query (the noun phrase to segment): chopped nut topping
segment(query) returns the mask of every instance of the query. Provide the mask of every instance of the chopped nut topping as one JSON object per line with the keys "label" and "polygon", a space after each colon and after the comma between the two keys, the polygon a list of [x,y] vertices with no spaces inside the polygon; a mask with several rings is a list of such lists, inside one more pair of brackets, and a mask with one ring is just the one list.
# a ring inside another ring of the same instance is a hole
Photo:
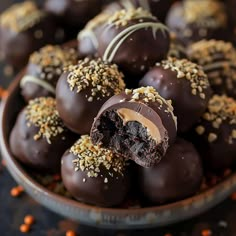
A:
{"label": "chopped nut topping", "polygon": [[70,66],[65,69],[65,72],[69,72],[67,79],[67,81],[72,92],[75,88],[77,93],[88,88],[91,90],[91,96],[88,97],[88,101],[93,101],[94,98],[99,99],[103,97],[108,97],[113,95],[118,94],[125,89],[125,84],[123,80],[123,74],[118,71],[118,67],[114,64],[110,64],[101,60],[101,59],[94,60],[86,59],[79,61],[78,65]]}
{"label": "chopped nut topping", "polygon": [[65,129],[65,128],[56,108],[56,102],[54,98],[48,97],[40,97],[42,98],[37,98],[33,100],[31,100],[26,108],[26,116],[27,124],[29,127],[33,125],[39,128],[38,132],[34,137],[35,140],[39,140],[41,138],[46,138],[46,139],[49,144],[51,143],[51,139],[62,133]]}
{"label": "chopped nut topping", "polygon": [[[76,159],[72,160],[75,165],[75,171],[81,170],[82,171],[86,171],[88,177],[97,177],[99,176],[104,177],[104,183],[108,183],[108,176],[113,177],[112,176],[111,172],[109,175],[109,171],[115,172],[123,176],[123,172],[127,164],[127,163],[124,158],[112,153],[111,151],[92,144],[90,137],[88,135],[84,135],[71,147],[70,152],[71,153],[76,156]],[[101,168],[105,168],[108,172],[107,177],[103,176],[100,175],[100,170]]]}
{"label": "chopped nut topping", "polygon": [[77,54],[75,50],[71,48],[69,49],[62,49],[61,47],[57,46],[47,45],[39,50],[39,51],[34,52],[30,57],[29,62],[40,66],[42,69],[40,75],[40,79],[45,79],[50,80],[56,75],[60,76],[63,72],[63,68],[72,64],[75,64],[77,61]]}
{"label": "chopped nut topping", "polygon": [[156,16],[155,18],[149,11],[145,10],[142,8],[139,8],[135,9],[125,9],[118,11],[108,19],[108,23],[116,25],[117,27],[122,26],[126,26],[131,20],[138,19],[147,18],[156,20]]}
{"label": "chopped nut topping", "polygon": [[196,132],[200,135],[204,134],[205,130],[206,129],[202,126],[198,126],[196,129]]}
{"label": "chopped nut topping", "polygon": [[190,81],[190,85],[192,89],[192,94],[200,96],[200,98],[205,99],[206,95],[205,96],[204,90],[210,87],[209,80],[208,82],[207,76],[203,71],[201,67],[194,63],[193,63],[186,59],[178,59],[170,57],[169,56],[168,60],[164,60],[160,63],[155,64],[158,66],[162,65],[161,66],[165,69],[169,69],[177,73],[177,78],[180,79],[185,79]]}
{"label": "chopped nut topping", "polygon": [[210,143],[213,142],[217,139],[217,135],[213,133],[210,133],[208,137],[208,140]]}
{"label": "chopped nut topping", "polygon": [[215,28],[219,27],[224,26],[227,24],[227,18],[225,10],[224,4],[217,0],[206,0],[196,1],[198,2],[191,0],[188,0],[184,1],[184,14],[187,22],[190,23],[194,23],[200,26],[205,27]]}
{"label": "chopped nut topping", "polygon": [[6,28],[8,28],[16,32],[21,32],[26,30],[32,27],[40,21],[45,15],[45,13],[41,11],[37,8],[36,4],[30,1],[26,1],[22,3],[15,4],[8,9],[0,15],[0,25]]}

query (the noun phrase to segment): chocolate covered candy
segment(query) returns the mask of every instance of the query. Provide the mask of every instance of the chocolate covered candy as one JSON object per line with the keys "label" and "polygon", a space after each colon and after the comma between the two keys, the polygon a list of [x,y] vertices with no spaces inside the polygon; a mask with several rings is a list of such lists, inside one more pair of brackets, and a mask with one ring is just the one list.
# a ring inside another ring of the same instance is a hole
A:
{"label": "chocolate covered candy", "polygon": [[120,156],[98,146],[93,145],[89,136],[88,135],[84,135],[65,153],[62,159],[61,173],[63,182],[65,186],[75,199],[90,204],[106,207],[116,206],[122,202],[126,196],[129,189],[130,179],[129,173],[127,171],[127,162]]}
{"label": "chocolate covered candy", "polygon": [[10,136],[10,147],[13,154],[18,160],[27,166],[37,170],[44,171],[47,173],[54,173],[60,171],[60,165],[62,154],[76,141],[76,136],[66,129],[56,110],[56,103],[55,99],[48,97],[49,98],[41,97],[30,101],[28,105],[21,111],[14,126]]}
{"label": "chocolate covered candy", "polygon": [[78,62],[78,65],[68,67],[60,78],[57,85],[56,92],[57,107],[60,115],[66,126],[73,131],[80,134],[87,134],[89,133],[94,119],[97,113],[105,101],[106,101],[112,96],[119,93],[125,89],[125,85],[123,79],[123,74],[118,69],[116,65],[101,61],[101,59],[91,60],[87,58]]}
{"label": "chocolate covered candy", "polygon": [[207,105],[212,93],[208,79],[206,75],[203,71],[201,67],[196,64],[191,62],[186,59],[179,60],[175,58],[168,58],[168,59],[156,64],[143,78],[140,82],[140,86],[153,86],[157,90],[160,95],[166,99],[171,99],[173,103],[174,112],[177,117],[178,121],[178,131],[182,133],[187,131],[195,124],[206,109]]}
{"label": "chocolate covered candy", "polygon": [[99,144],[125,157],[133,160],[138,164],[147,167],[153,166],[157,164],[165,154],[168,148],[175,140],[177,129],[176,118],[173,113],[173,108],[170,101],[168,101],[163,98],[151,87],[143,87],[135,90],[127,90],[124,92],[111,98],[103,105],[94,121],[91,131],[91,136],[93,144]]}
{"label": "chocolate covered candy", "polygon": [[76,64],[77,60],[77,54],[75,50],[71,48],[66,48],[62,49],[61,47],[57,46],[47,45],[31,55],[26,70],[25,74],[22,79],[20,84],[21,88],[21,92],[26,102],[37,97],[50,96],[55,96],[56,85],[59,78],[63,72],[64,67],[69,65]]}

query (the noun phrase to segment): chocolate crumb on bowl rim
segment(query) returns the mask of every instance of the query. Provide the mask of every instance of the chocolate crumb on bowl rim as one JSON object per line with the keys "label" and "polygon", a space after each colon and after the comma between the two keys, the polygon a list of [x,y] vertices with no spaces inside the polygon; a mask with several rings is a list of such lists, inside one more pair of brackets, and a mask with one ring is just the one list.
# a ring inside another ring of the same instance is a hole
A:
{"label": "chocolate crumb on bowl rim", "polygon": [[9,146],[9,134],[16,116],[20,109],[22,104],[21,103],[19,84],[24,72],[23,70],[13,82],[9,89],[9,96],[2,101],[1,108],[1,112],[0,143],[2,155],[6,162],[8,170],[16,181],[23,186],[26,192],[33,198],[42,205],[55,212],[65,217],[71,218],[84,224],[103,228],[120,229],[127,229],[148,228],[167,225],[187,219],[197,215],[211,208],[227,198],[230,194],[236,190],[236,172],[215,186],[195,196],[173,203],[167,205],[132,209],[102,208],[81,203],[75,200],[64,197],[54,193],[41,185],[29,175],[19,163],[15,159],[12,155]]}

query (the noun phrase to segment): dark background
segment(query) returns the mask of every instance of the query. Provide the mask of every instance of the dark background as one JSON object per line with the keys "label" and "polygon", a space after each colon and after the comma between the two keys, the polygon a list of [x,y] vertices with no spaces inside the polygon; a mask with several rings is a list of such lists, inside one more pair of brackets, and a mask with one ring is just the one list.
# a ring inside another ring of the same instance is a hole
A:
{"label": "dark background", "polygon": [[[12,187],[16,186],[16,184],[4,167],[0,165],[0,236],[16,236],[25,235],[20,233],[19,227],[23,222],[24,215],[31,214],[36,218],[36,223],[28,235],[32,235],[39,236],[43,235],[48,236],[56,236],[65,235],[66,230],[71,229],[77,232],[77,235],[88,236],[92,235],[97,236],[103,235],[126,236],[130,235],[139,236],[143,235],[152,236],[207,236],[202,234],[202,230],[207,229],[211,230],[213,236],[236,236],[236,202],[229,199],[224,202],[207,213],[200,216],[194,219],[164,228],[158,228],[150,230],[141,230],[125,232],[123,231],[117,232],[91,228],[79,224],[59,216],[49,211],[35,202],[35,201],[24,193],[23,195],[18,198],[14,198],[10,196],[10,191]],[[4,65],[0,65],[0,85],[5,87],[11,82],[11,77],[5,75],[4,72],[9,71]],[[14,2],[19,2],[21,1],[5,0],[0,0],[0,12]]]}

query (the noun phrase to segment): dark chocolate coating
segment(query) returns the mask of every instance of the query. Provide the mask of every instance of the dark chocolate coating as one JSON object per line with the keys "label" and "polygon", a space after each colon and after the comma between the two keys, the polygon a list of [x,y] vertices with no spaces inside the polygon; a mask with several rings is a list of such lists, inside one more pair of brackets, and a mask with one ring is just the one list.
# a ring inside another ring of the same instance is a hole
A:
{"label": "dark chocolate coating", "polygon": [[139,168],[139,175],[140,189],[147,200],[155,204],[161,204],[175,201],[180,200],[195,194],[198,190],[199,191],[203,176],[203,171],[202,167],[201,160],[198,153],[192,144],[182,139],[178,138],[173,146],[170,147],[160,163],[157,166],[149,168]]}
{"label": "dark chocolate coating", "polygon": [[33,125],[29,126],[27,125],[28,121],[26,119],[25,108],[20,113],[10,135],[10,147],[13,154],[15,158],[27,166],[40,171],[45,171],[45,173],[59,173],[60,169],[61,158],[63,154],[75,141],[79,137],[67,130],[62,133],[51,139],[51,144],[49,144],[45,138],[41,138],[38,140],[34,140],[34,136],[39,132],[39,128]]}
{"label": "dark chocolate coating", "polygon": [[[187,22],[186,17],[184,12],[188,10],[184,7],[185,1],[178,1],[172,5],[166,18],[166,23],[169,28],[175,33],[177,37],[184,45],[188,45],[194,42],[196,42],[202,39],[207,38],[205,39],[210,39],[229,40],[230,34],[228,30],[226,25],[224,26],[218,27],[212,28],[214,27],[206,27],[204,24],[204,28],[196,23],[197,22],[191,23]],[[208,22],[212,21],[212,17],[211,19],[205,19],[205,22],[210,21]],[[203,16],[199,16],[200,19]],[[191,0],[186,0],[189,1],[193,1]]]}
{"label": "dark chocolate coating", "polygon": [[86,95],[90,96],[91,92],[91,88],[87,88],[81,92],[77,93],[75,88],[72,92],[67,81],[68,73],[64,73],[60,78],[57,84],[56,91],[56,97],[57,107],[59,114],[61,118],[69,129],[77,133],[82,134],[89,134],[92,124],[96,115],[101,107],[104,103],[110,97],[104,97],[99,100],[94,99],[91,103],[86,96]]}
{"label": "dark chocolate coating", "polygon": [[[92,142],[95,144],[101,144],[102,146],[118,153],[126,158],[133,160],[138,164],[145,167],[155,166],[165,154],[168,147],[175,141],[176,133],[177,132],[173,118],[170,113],[166,112],[167,106],[163,103],[161,108],[159,102],[150,102],[145,104],[141,101],[131,101],[132,95],[128,95],[124,92],[119,95],[116,95],[112,97],[103,105],[94,121],[90,134]],[[117,115],[117,109],[125,108],[137,113],[137,118],[139,114],[147,119],[159,129],[161,142],[158,144],[151,138],[143,124],[135,120],[127,122],[124,126],[123,120]]]}
{"label": "dark chocolate coating", "polygon": [[210,98],[212,93],[210,86],[206,89],[203,90],[206,96],[203,100],[200,96],[192,94],[192,89],[190,81],[184,78],[177,78],[177,72],[175,72],[170,69],[165,69],[161,66],[156,66],[147,73],[139,83],[140,86],[151,86],[155,88],[160,95],[166,99],[172,100],[172,104],[174,108],[174,113],[177,117],[178,125],[178,132],[182,133],[187,131],[195,124],[206,109]]}
{"label": "dark chocolate coating", "polygon": [[[112,62],[118,65],[120,69],[125,75],[125,81],[128,87],[135,87],[138,83],[138,81],[148,70],[151,67],[157,62],[165,58],[169,50],[170,42],[169,33],[165,29],[164,34],[161,30],[157,30],[155,38],[153,35],[153,31],[150,27],[138,30],[131,34],[121,45],[113,58]],[[122,26],[118,27],[114,25],[109,24],[104,24],[102,32],[98,38],[98,56],[103,57],[106,50],[111,41],[121,32],[131,26],[140,23],[140,19],[135,19],[128,22],[126,26]],[[146,18],[142,18],[142,22],[153,22],[157,23],[159,21]]]}
{"label": "dark chocolate coating", "polygon": [[[103,207],[107,207],[116,206],[122,203],[126,196],[128,192],[130,183],[130,179],[129,175],[126,170],[123,176],[111,170],[107,171],[104,167],[100,169],[100,173],[103,177],[100,176],[96,177],[87,177],[87,171],[80,171],[82,170],[75,171],[75,166],[72,161],[76,158],[73,154],[67,151],[62,158],[61,173],[63,182],[68,191],[72,194],[73,197],[82,202]],[[104,178],[108,179],[108,183],[104,183]],[[108,174],[111,173],[113,177]]]}
{"label": "dark chocolate coating", "polygon": [[[172,2],[172,0],[130,0],[126,0],[128,3],[128,1],[136,8],[141,7],[147,10],[150,10],[152,14],[162,21],[163,23],[164,21],[168,11],[171,6]],[[122,1],[117,1],[111,3],[105,7],[104,11],[108,12],[108,13],[112,14],[119,10],[126,9],[128,5],[122,3]],[[146,8],[146,4],[148,5]]]}
{"label": "dark chocolate coating", "polygon": [[[48,15],[43,18],[36,24],[32,27],[24,31],[20,32],[14,32],[8,28],[4,28],[0,26],[0,51],[7,63],[13,66],[18,69],[22,68],[27,63],[29,55],[33,52],[44,46],[46,44],[54,43],[55,39],[56,31],[57,31],[54,20],[51,16]],[[34,36],[37,31],[43,31],[42,37],[38,38]]]}
{"label": "dark chocolate coating", "polygon": [[57,17],[58,21],[58,22],[65,31],[66,36],[70,39],[75,38],[79,30],[83,27],[85,23],[97,14],[99,13],[102,7],[102,0],[83,0],[79,1],[73,0],[46,0],[44,6],[45,10],[56,17]]}

